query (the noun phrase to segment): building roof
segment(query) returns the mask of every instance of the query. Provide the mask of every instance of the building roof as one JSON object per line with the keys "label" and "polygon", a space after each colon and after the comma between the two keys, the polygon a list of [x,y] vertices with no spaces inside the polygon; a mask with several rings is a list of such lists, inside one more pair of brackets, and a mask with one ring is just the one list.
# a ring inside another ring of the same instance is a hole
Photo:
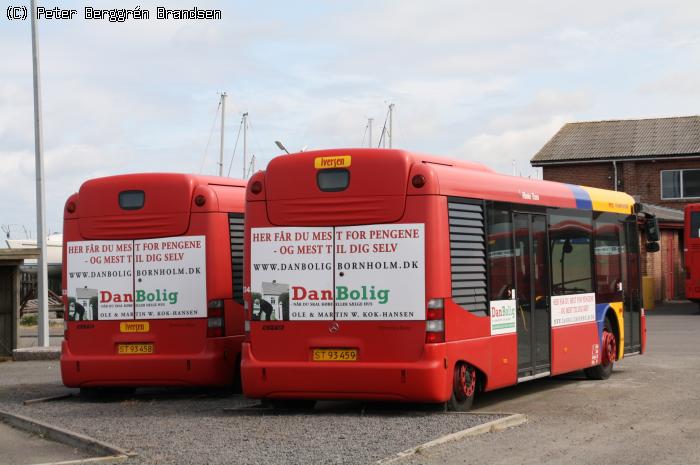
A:
{"label": "building roof", "polygon": [[37,248],[24,248],[22,249],[0,249],[0,263],[4,264],[8,264],[11,262],[16,262],[20,264],[26,259],[37,259],[40,254],[40,250]]}
{"label": "building roof", "polygon": [[262,282],[262,295],[276,295],[278,296],[284,293],[289,292],[289,284],[282,284],[274,281],[272,282]]}
{"label": "building roof", "polygon": [[539,150],[531,160],[532,166],[540,166],[545,164],[576,161],[638,159],[674,156],[700,156],[700,116],[626,120],[616,120],[567,123]]}
{"label": "building roof", "polygon": [[674,222],[678,222],[683,223],[684,219],[684,211],[648,203],[643,203],[642,212],[649,213],[657,217],[658,221]]}

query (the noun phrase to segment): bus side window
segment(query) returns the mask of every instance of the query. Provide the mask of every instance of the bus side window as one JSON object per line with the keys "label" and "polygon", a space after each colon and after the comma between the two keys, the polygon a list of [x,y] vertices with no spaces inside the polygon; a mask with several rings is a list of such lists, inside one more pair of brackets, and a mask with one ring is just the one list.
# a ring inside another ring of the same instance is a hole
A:
{"label": "bus side window", "polygon": [[619,293],[622,289],[622,271],[620,239],[621,233],[621,224],[616,213],[596,213],[595,224],[595,237],[594,250],[596,273],[596,285],[597,301],[606,302],[619,301]]}
{"label": "bus side window", "polygon": [[510,300],[515,298],[514,291],[515,287],[514,280],[514,265],[515,249],[513,243],[513,228],[511,216],[511,212],[503,209],[488,208],[488,227],[487,250],[489,265],[489,300],[493,301],[500,300]]}
{"label": "bus side window", "polygon": [[591,212],[562,209],[550,210],[550,228],[549,233],[551,265],[552,295],[559,295],[585,293],[593,293],[593,276],[591,260],[592,224]]}

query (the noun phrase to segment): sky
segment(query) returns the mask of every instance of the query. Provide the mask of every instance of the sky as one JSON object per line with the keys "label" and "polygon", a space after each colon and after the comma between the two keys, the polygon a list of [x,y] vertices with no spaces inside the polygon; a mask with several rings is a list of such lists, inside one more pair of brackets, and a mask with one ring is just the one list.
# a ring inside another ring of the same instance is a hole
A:
{"label": "sky", "polygon": [[[273,141],[280,140],[290,150],[367,146],[367,118],[374,118],[373,135],[375,146],[387,114],[387,104],[395,103],[393,147],[481,162],[500,172],[534,177],[542,175],[528,161],[566,122],[595,120],[700,115],[700,1],[499,1],[439,0],[218,1],[118,2],[114,0],[84,0],[38,4],[78,10],[74,20],[42,20],[38,23],[43,114],[47,227],[50,232],[61,232],[64,201],[89,178],[135,172],[183,172],[217,174],[219,146],[218,104],[220,91],[227,92],[225,134],[225,172],[239,178],[243,174],[241,142],[234,148],[243,112],[249,112],[249,155],[255,155],[256,171],[280,153]],[[31,41],[30,22],[6,19],[7,6],[28,6],[28,2],[0,0],[0,224],[13,238],[36,237],[36,212]],[[151,19],[119,23],[83,19],[84,7],[149,9]],[[156,6],[175,8],[220,8],[222,20],[157,20]]]}

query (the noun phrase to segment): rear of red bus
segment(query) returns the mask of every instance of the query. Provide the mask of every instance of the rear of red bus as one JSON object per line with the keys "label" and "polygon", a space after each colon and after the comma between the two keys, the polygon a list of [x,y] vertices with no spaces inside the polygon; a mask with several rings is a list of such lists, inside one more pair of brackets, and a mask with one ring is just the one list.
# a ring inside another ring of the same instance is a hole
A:
{"label": "rear of red bus", "polygon": [[686,298],[693,301],[700,303],[700,204],[690,204],[685,207],[684,222],[684,244],[686,277],[685,286]]}
{"label": "rear of red bus", "polygon": [[403,151],[350,149],[310,152],[277,158],[248,182],[246,209],[245,296],[248,334],[243,346],[242,370],[244,394],[257,399],[365,399],[432,402],[448,401],[452,391],[452,369],[447,360],[444,326],[444,303],[451,293],[446,198],[437,194],[437,180],[429,167]]}
{"label": "rear of red bus", "polygon": [[242,295],[242,257],[244,181],[179,174],[150,173],[115,176],[88,180],[66,203],[64,213],[63,294],[66,307],[65,337],[62,345],[61,370],[64,384],[69,387],[224,386],[235,382],[244,330]]}

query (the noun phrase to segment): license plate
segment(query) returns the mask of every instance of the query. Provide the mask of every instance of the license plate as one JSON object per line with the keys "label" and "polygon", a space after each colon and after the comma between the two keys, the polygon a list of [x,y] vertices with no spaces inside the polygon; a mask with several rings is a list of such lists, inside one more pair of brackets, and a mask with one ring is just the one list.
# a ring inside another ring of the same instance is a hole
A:
{"label": "license plate", "polygon": [[123,355],[154,354],[154,344],[150,343],[146,344],[118,344],[117,346],[118,354]]}
{"label": "license plate", "polygon": [[357,361],[357,355],[358,351],[355,349],[313,349],[313,361],[344,361],[348,362]]}

